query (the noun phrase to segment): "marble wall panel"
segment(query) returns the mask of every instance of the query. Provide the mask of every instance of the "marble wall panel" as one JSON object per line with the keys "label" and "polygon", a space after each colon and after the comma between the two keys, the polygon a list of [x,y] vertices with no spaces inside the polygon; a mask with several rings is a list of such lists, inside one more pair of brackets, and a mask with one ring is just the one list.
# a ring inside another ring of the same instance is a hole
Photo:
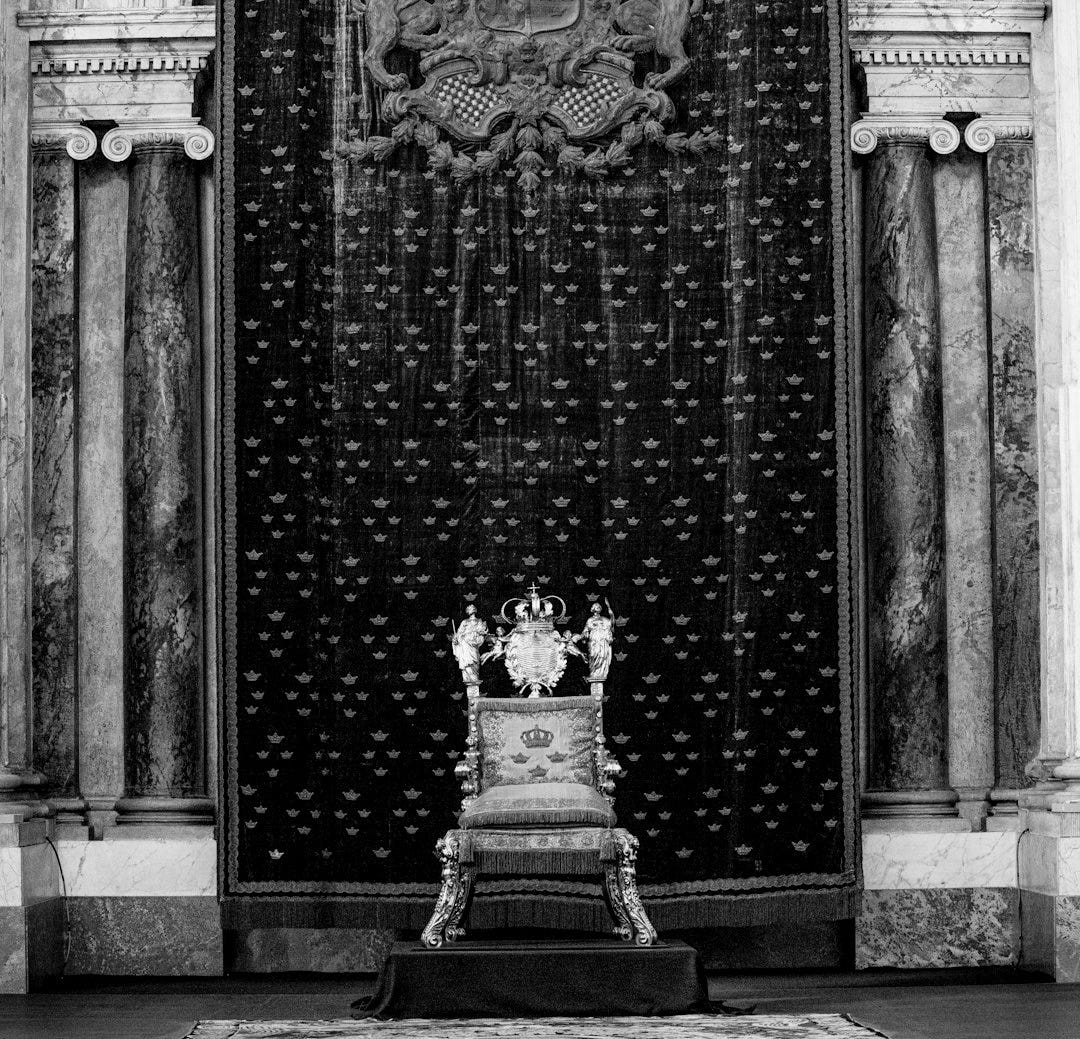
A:
{"label": "marble wall panel", "polygon": [[864,893],[862,912],[856,922],[856,968],[863,969],[875,967],[924,968],[1007,966],[1016,964],[1019,956],[1019,898],[1016,889],[992,888],[868,891]]}
{"label": "marble wall panel", "polygon": [[223,972],[223,944],[219,905],[216,897],[141,898],[137,897],[83,897],[68,899],[66,903],[70,933],[66,975],[100,974],[108,975],[168,976],[172,975],[217,976]]}
{"label": "marble wall panel", "polygon": [[1040,665],[1039,608],[1038,434],[1036,368],[1033,178],[1033,153],[1030,144],[1001,142],[987,155],[989,254],[992,348],[994,460],[994,606],[997,781],[998,787],[1017,788],[1026,785],[1024,766],[1038,750]]}
{"label": "marble wall panel", "polygon": [[34,712],[34,766],[47,777],[49,794],[71,796],[77,792],[76,639],[75,532],[75,423],[77,334],[76,307],[76,214],[75,163],[62,149],[36,152],[32,166],[33,217],[31,295],[32,377],[32,669]]}

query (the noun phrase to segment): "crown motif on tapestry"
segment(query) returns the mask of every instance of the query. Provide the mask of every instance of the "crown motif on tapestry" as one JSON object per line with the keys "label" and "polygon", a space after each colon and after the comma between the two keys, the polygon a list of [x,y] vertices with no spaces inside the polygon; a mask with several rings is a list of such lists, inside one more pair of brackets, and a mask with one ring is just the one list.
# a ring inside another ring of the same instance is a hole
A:
{"label": "crown motif on tapestry", "polygon": [[538,726],[531,729],[527,730],[521,734],[521,740],[529,749],[546,748],[550,746],[554,739],[554,733]]}

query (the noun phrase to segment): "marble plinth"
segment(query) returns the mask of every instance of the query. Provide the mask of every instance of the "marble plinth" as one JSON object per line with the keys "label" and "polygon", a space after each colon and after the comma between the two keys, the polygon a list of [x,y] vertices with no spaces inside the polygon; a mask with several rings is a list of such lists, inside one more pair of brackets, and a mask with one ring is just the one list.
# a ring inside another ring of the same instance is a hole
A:
{"label": "marble plinth", "polygon": [[877,967],[922,968],[1009,966],[1017,964],[1019,955],[1019,894],[1015,889],[999,888],[865,891],[861,913],[856,922],[856,968],[861,969]]}
{"label": "marble plinth", "polygon": [[147,976],[217,976],[223,973],[223,943],[219,905],[216,896],[137,897],[70,897],[65,902],[70,931],[68,960],[65,973],[69,975],[93,974]]}
{"label": "marble plinth", "polygon": [[931,162],[925,145],[881,145],[870,157],[865,173],[864,360],[868,423],[867,496],[874,520],[868,527],[870,675],[869,745],[869,789],[889,791],[941,790],[947,786],[946,607],[944,575],[944,485],[941,398],[941,351]]}

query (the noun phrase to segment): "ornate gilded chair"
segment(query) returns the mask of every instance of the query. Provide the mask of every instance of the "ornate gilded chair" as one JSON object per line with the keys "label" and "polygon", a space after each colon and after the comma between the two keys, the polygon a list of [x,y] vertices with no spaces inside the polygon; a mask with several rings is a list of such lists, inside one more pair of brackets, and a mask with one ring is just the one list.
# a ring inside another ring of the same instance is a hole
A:
{"label": "ornate gilded chair", "polygon": [[[610,665],[615,621],[596,603],[582,633],[557,632],[555,619],[565,613],[565,604],[556,596],[541,598],[533,585],[528,599],[510,599],[501,614],[511,630],[499,626],[493,636],[471,605],[451,641],[468,692],[468,748],[456,768],[465,792],[458,825],[437,842],[436,853],[442,864],[442,885],[433,915],[421,935],[422,942],[433,949],[464,935],[463,924],[477,875],[596,875],[601,881],[616,935],[646,947],[657,940],[636,888],[636,838],[617,825],[613,805],[614,779],[623,772],[605,748],[602,711],[604,684]],[[481,664],[502,657],[518,697],[481,698]],[[588,662],[590,696],[555,696],[551,694],[572,655]],[[578,642],[587,642],[587,654],[577,647]]]}

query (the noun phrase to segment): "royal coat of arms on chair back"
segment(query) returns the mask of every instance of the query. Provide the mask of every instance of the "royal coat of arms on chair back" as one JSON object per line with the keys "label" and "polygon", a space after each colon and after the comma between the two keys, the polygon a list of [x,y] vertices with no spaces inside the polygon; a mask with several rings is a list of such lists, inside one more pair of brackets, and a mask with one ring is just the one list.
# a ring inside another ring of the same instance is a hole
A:
{"label": "royal coat of arms on chair back", "polygon": [[[622,770],[606,750],[603,728],[604,685],[611,661],[615,617],[595,603],[581,633],[560,632],[556,625],[565,613],[565,603],[556,596],[541,597],[534,584],[527,598],[507,600],[499,616],[510,628],[498,626],[493,634],[472,605],[452,636],[453,649],[468,693],[468,747],[457,768],[464,795],[458,826],[439,841],[435,852],[443,863],[443,888],[421,941],[432,948],[460,937],[476,874],[561,875],[599,874],[618,936],[647,946],[657,938],[636,890],[636,838],[617,826],[613,805],[614,780]],[[482,664],[501,658],[518,696],[485,699],[480,694]],[[586,662],[589,695],[556,696],[552,693],[573,655]]]}

